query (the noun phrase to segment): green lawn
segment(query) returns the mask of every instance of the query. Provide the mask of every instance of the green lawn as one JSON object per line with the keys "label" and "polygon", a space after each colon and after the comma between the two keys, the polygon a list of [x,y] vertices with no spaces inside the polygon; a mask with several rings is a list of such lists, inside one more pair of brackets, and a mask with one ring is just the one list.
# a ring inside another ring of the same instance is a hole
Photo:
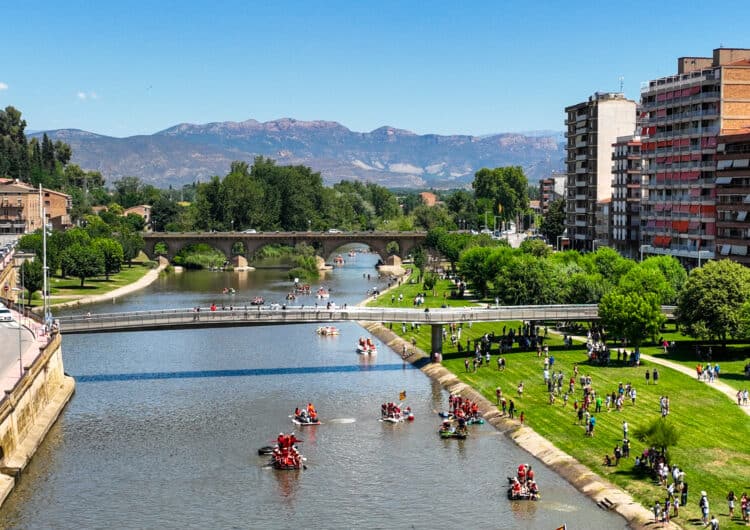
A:
{"label": "green lawn", "polygon": [[[151,269],[145,260],[134,261],[132,267],[125,265],[119,273],[110,276],[110,280],[105,280],[104,277],[86,279],[84,286],[80,287],[80,280],[76,278],[61,278],[56,276],[50,277],[50,294],[54,297],[50,300],[52,305],[59,304],[79,299],[88,296],[104,294],[126,285],[130,284],[140,279]],[[35,297],[32,301],[32,306],[42,306],[42,297]]]}
{"label": "green lawn", "polygon": [[[671,449],[671,461],[685,470],[690,493],[687,507],[681,507],[678,522],[699,518],[697,502],[701,490],[707,490],[713,511],[718,513],[723,528],[740,528],[740,524],[727,521],[726,494],[731,488],[739,495],[750,487],[750,418],[725,396],[693,378],[659,366],[660,378],[658,385],[646,385],[644,374],[648,365],[637,368],[624,366],[608,367],[590,366],[582,345],[564,350],[560,336],[550,335],[547,342],[555,359],[554,370],[562,370],[567,381],[572,374],[573,365],[577,363],[581,374],[591,374],[595,389],[601,393],[616,391],[619,382],[632,382],[638,392],[636,405],[627,404],[621,412],[614,411],[597,414],[596,436],[592,438],[585,437],[583,427],[579,426],[572,407],[573,399],[582,397],[579,385],[565,408],[560,398],[555,405],[548,404],[549,396],[542,377],[543,360],[534,352],[513,352],[505,355],[508,367],[504,372],[497,372],[495,353],[489,366],[467,373],[464,367],[464,359],[448,341],[444,346],[444,365],[462,380],[477,389],[494,402],[496,386],[501,386],[507,398],[514,398],[518,411],[524,411],[527,425],[590,468],[628,491],[647,508],[657,499],[664,500],[664,491],[651,478],[634,476],[633,458],[644,449],[643,444],[633,439],[633,430],[659,416],[659,397],[668,394],[671,402],[669,419],[677,424],[681,437],[678,445]],[[622,441],[622,420],[629,422],[632,443],[631,458],[615,468],[601,465],[605,454],[612,455],[614,446]],[[463,326],[461,340],[465,346],[467,338],[476,339],[486,332],[502,333],[503,326],[517,327],[520,323],[477,323]],[[430,352],[430,327],[423,325],[418,332],[407,327],[406,338],[416,337],[418,348]],[[404,289],[406,302],[411,305],[411,294],[420,289],[408,283]],[[435,307],[442,305],[442,298],[427,296],[426,305]],[[517,398],[515,389],[521,380],[526,384],[523,398]],[[383,305],[390,305],[390,291],[378,301]],[[658,347],[643,348],[644,353],[657,353]],[[734,370],[734,363],[726,363],[727,374]],[[437,287],[438,294],[445,290],[447,281]],[[401,326],[393,326],[394,332],[401,333]]]}

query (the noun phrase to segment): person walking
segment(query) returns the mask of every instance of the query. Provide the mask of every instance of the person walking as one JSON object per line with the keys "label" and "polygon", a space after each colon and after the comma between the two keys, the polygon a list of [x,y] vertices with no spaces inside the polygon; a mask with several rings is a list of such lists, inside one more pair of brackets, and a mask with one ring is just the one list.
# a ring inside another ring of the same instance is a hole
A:
{"label": "person walking", "polygon": [[700,491],[701,497],[699,501],[699,506],[701,510],[702,515],[701,520],[704,526],[707,526],[709,523],[709,515],[710,511],[709,502],[707,498],[707,493],[704,491]]}
{"label": "person walking", "polygon": [[736,498],[735,493],[731,490],[730,490],[727,496],[729,515],[730,519],[733,518]]}
{"label": "person walking", "polygon": [[629,427],[627,421],[623,421],[622,424],[623,435],[623,439],[627,439],[628,437],[628,431]]}
{"label": "person walking", "polygon": [[510,418],[512,419],[514,418],[515,410],[515,405],[513,400],[511,399],[508,406],[508,413]]}

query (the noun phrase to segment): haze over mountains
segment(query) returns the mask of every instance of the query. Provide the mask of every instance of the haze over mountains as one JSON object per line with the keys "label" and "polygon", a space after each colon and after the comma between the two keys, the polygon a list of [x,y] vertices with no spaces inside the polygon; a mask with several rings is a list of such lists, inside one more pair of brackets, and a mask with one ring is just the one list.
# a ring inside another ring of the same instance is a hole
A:
{"label": "haze over mountains", "polygon": [[[207,179],[213,175],[226,175],[233,160],[252,161],[257,154],[272,158],[280,164],[303,164],[321,172],[326,185],[345,179],[369,180],[388,187],[426,187],[447,188],[464,186],[471,182],[476,171],[481,168],[508,165],[522,165],[531,183],[563,168],[564,145],[561,133],[552,131],[524,133],[503,133],[485,136],[418,134],[386,126],[364,133],[352,131],[337,122],[325,121],[301,121],[285,118],[262,123],[252,119],[241,122],[218,122],[198,125],[183,123],[153,134],[116,138],[74,129],[47,131],[49,138],[69,143],[73,150],[73,162],[88,170],[99,170],[109,181],[125,176],[137,176],[149,183],[162,187]],[[41,136],[41,131],[31,136]]]}

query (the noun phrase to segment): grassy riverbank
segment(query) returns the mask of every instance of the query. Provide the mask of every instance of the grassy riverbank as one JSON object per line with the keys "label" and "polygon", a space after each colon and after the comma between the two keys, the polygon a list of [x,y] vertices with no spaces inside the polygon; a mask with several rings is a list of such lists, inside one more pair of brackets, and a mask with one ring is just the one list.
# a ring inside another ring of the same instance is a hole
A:
{"label": "grassy riverbank", "polygon": [[[124,265],[120,272],[110,275],[110,279],[96,278],[87,279],[85,285],[81,288],[79,279],[54,277],[50,278],[50,301],[53,306],[78,300],[85,297],[105,294],[119,288],[133,283],[141,279],[151,270],[155,268],[155,264],[144,256],[133,261],[132,267]],[[31,305],[35,307],[42,305],[41,293],[36,293]]]}
{"label": "grassy riverbank", "polygon": [[[601,367],[588,365],[585,350],[581,344],[564,350],[561,337],[550,334],[547,341],[555,361],[553,371],[562,370],[567,382],[576,363],[580,374],[591,374],[594,388],[603,394],[617,390],[618,383],[632,383],[638,390],[636,405],[628,403],[622,411],[603,411],[597,415],[597,426],[594,438],[586,437],[573,411],[573,400],[582,396],[579,384],[565,407],[560,397],[552,406],[542,377],[543,361],[535,352],[513,352],[505,355],[507,367],[503,373],[496,370],[496,354],[489,365],[467,373],[464,367],[464,358],[447,340],[443,365],[494,403],[496,386],[502,388],[507,399],[514,399],[517,409],[524,412],[527,425],[591,469],[629,492],[646,507],[652,506],[655,499],[664,500],[665,490],[648,476],[640,476],[633,471],[633,460],[645,447],[633,437],[634,430],[659,416],[659,397],[668,394],[671,403],[669,419],[676,424],[681,436],[678,445],[670,450],[671,460],[685,470],[689,489],[688,506],[681,508],[677,523],[695,522],[699,515],[697,503],[700,490],[707,490],[714,512],[718,512],[723,528],[740,528],[738,521],[728,522],[725,497],[731,488],[739,495],[750,488],[747,478],[750,473],[750,422],[747,415],[721,393],[681,373],[659,366],[660,378],[658,385],[647,385],[644,376],[647,365],[638,368],[623,366]],[[622,421],[628,421],[632,443],[631,458],[623,460],[618,467],[605,467],[602,462],[605,454],[612,455],[614,446],[622,441]],[[520,323],[480,323],[463,326],[461,340],[463,344],[486,333],[501,334],[503,327],[517,327]],[[413,297],[422,290],[420,285],[407,284],[388,293],[370,305],[391,306],[391,294],[395,294],[398,306],[398,295],[403,292],[402,306],[411,306]],[[450,282],[439,282],[435,296],[428,292],[425,306],[470,305],[468,301],[443,298],[443,292],[450,292]],[[408,324],[404,339],[415,339],[421,350],[430,351],[430,329],[427,325],[414,332]],[[522,398],[517,396],[516,387],[521,380],[526,384]],[[644,348],[644,353],[659,353],[660,347]],[[394,324],[393,331],[402,335],[402,327]],[[733,370],[733,364],[727,363],[727,370]]]}

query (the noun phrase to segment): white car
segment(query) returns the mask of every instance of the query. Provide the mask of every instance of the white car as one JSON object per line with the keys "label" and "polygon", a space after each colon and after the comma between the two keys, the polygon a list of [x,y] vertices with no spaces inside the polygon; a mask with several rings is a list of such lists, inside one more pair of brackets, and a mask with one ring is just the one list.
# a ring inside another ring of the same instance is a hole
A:
{"label": "white car", "polygon": [[257,230],[255,229],[246,229],[248,230],[244,230],[243,233],[248,234],[256,234],[257,232]]}
{"label": "white car", "polygon": [[338,229],[332,228],[328,230],[329,235],[330,234],[338,234],[342,233],[342,231]]}
{"label": "white car", "polygon": [[10,322],[14,320],[11,312],[8,308],[4,307],[0,307],[0,322]]}

